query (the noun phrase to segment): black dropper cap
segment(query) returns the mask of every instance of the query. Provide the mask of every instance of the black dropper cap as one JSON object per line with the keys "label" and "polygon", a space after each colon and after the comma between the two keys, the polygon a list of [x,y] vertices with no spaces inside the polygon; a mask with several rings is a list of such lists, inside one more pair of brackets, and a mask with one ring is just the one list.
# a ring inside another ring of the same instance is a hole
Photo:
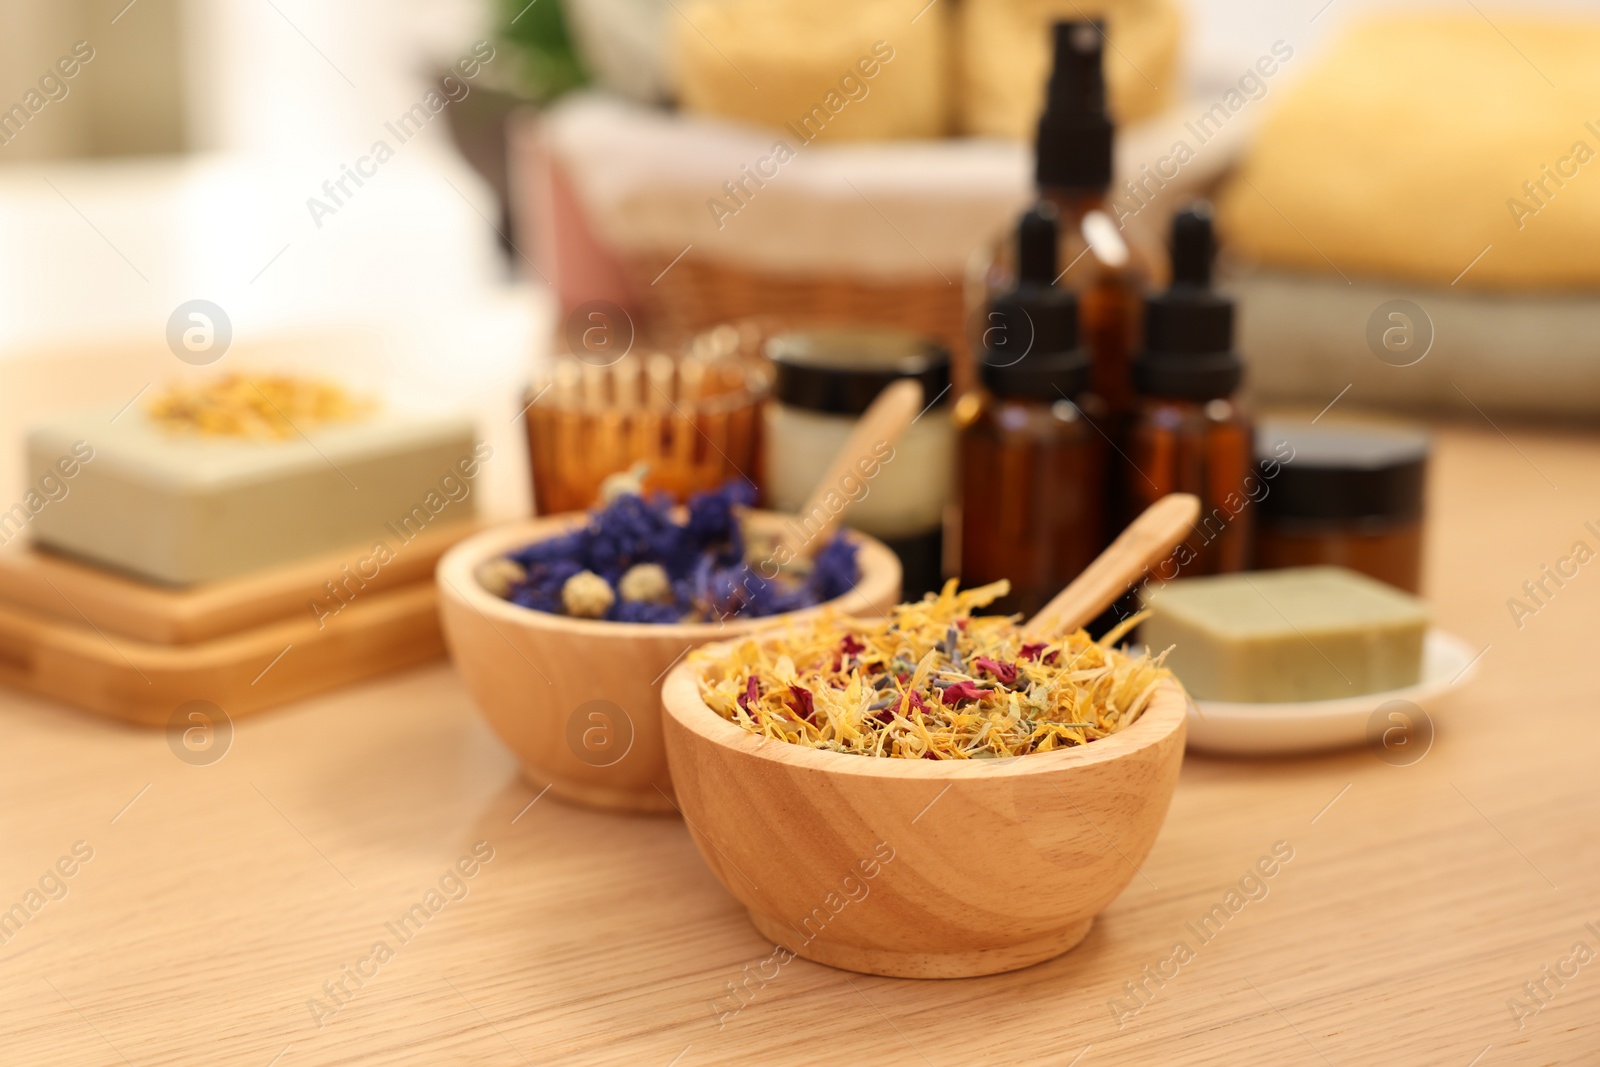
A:
{"label": "black dropper cap", "polygon": [[1243,363],[1232,349],[1233,302],[1210,288],[1215,245],[1210,205],[1201,200],[1176,216],[1173,220],[1171,289],[1146,301],[1144,350],[1133,363],[1134,386],[1141,394],[1207,400],[1228,397],[1238,389],[1243,377]]}
{"label": "black dropper cap", "polygon": [[1078,346],[1077,299],[1072,292],[1053,286],[1057,271],[1058,227],[1056,212],[1048,203],[1040,203],[1023,215],[1017,228],[1018,282],[1015,289],[995,298],[990,304],[985,326],[980,377],[986,388],[1000,396],[1057,400],[1076,396],[1089,387],[1090,356]]}
{"label": "black dropper cap", "polygon": [[1107,111],[1102,59],[1104,35],[1102,22],[1096,20],[1057,21],[1053,26],[1054,62],[1036,138],[1036,181],[1041,188],[1106,189],[1111,182],[1113,125]]}

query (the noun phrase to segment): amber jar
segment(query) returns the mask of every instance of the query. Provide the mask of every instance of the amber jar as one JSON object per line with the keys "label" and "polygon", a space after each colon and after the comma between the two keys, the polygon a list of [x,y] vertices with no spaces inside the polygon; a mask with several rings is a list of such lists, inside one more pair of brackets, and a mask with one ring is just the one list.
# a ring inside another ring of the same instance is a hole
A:
{"label": "amber jar", "polygon": [[1424,524],[1424,497],[1429,440],[1421,431],[1375,427],[1268,424],[1257,432],[1258,475],[1266,495],[1259,500],[1254,566],[1263,569],[1329,564],[1347,567],[1412,593],[1420,591]]}

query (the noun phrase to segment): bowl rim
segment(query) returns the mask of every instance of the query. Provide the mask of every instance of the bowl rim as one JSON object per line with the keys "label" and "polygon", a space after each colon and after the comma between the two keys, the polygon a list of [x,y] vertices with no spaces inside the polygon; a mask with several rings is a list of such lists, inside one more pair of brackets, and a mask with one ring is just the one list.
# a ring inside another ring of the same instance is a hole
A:
{"label": "bowl rim", "polygon": [[[517,547],[564,533],[581,526],[590,517],[586,511],[573,511],[496,523],[452,546],[439,560],[435,577],[443,597],[464,603],[492,621],[498,620],[525,629],[584,634],[596,637],[670,637],[701,643],[721,637],[739,635],[829,609],[850,613],[868,610],[878,600],[899,600],[903,572],[898,558],[882,541],[852,529],[849,534],[858,542],[861,576],[849,594],[799,611],[743,619],[737,618],[704,622],[657,624],[586,619],[537,611],[499,597],[483,587],[475,575],[480,565]],[[745,513],[760,525],[777,525],[787,514],[748,508]]]}
{"label": "bowl rim", "polygon": [[[1111,761],[1157,745],[1175,733],[1185,733],[1191,699],[1175,677],[1163,682],[1136,723],[1090,744],[996,760],[930,760],[875,757],[808,748],[758,735],[719,715],[702,700],[697,683],[701,659],[727,649],[732,639],[706,645],[674,667],[662,684],[663,715],[706,743],[755,759],[797,768],[844,776],[917,780],[998,780],[1049,773]],[[670,758],[672,743],[669,729],[668,748]]]}

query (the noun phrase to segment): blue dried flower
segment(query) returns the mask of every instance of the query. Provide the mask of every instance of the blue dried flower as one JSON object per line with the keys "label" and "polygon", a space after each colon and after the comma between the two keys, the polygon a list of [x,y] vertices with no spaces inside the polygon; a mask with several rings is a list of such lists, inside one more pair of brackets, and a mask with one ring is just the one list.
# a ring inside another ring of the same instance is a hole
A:
{"label": "blue dried flower", "polygon": [[664,624],[691,618],[706,621],[727,617],[763,617],[815,605],[847,593],[859,577],[855,544],[838,536],[820,550],[804,583],[784,577],[764,579],[745,561],[746,543],[738,509],[752,505],[755,491],[746,481],[731,481],[719,489],[692,495],[683,524],[676,522],[670,497],[658,494],[648,500],[632,494],[621,495],[593,514],[585,528],[528,545],[507,556],[525,567],[527,577],[508,592],[508,599],[525,607],[554,614],[565,613],[560,592],[566,580],[582,570],[593,571],[615,587],[629,567],[653,562],[666,569],[674,595],[671,603],[616,602],[607,613],[607,620]]}
{"label": "blue dried flower", "polygon": [[537,564],[583,558],[587,555],[588,529],[583,529],[530,544],[510,554],[509,558],[528,568]]}
{"label": "blue dried flower", "polygon": [[676,604],[645,602],[618,601],[612,607],[606,617],[609,621],[660,624],[677,623],[684,613]]}
{"label": "blue dried flower", "polygon": [[836,536],[820,549],[814,559],[812,572],[807,579],[817,603],[842,596],[854,588],[860,577],[857,546],[843,536]]}

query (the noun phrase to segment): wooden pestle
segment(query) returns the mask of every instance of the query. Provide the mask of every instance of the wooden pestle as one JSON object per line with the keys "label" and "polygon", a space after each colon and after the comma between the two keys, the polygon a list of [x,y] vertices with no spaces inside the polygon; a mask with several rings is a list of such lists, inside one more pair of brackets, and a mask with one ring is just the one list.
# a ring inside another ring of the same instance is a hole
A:
{"label": "wooden pestle", "polygon": [[[852,475],[859,477],[858,463],[871,457],[875,446],[886,443],[892,446],[902,437],[923,408],[923,389],[918,381],[903,379],[892,383],[883,390],[861,416],[845,443],[838,451],[799,512],[802,519],[818,513],[825,516],[822,526],[813,532],[803,531],[798,523],[786,523],[781,544],[797,559],[810,557],[828,541],[853,501],[839,488],[845,478]],[[844,506],[834,513],[823,503],[831,492],[844,497]]]}
{"label": "wooden pestle", "polygon": [[1191,494],[1171,493],[1151,505],[1112,542],[1088,567],[1022,626],[1023,633],[1031,637],[1051,636],[1081,629],[1117,600],[1147,569],[1167,556],[1191,531],[1200,513],[1199,499]]}

